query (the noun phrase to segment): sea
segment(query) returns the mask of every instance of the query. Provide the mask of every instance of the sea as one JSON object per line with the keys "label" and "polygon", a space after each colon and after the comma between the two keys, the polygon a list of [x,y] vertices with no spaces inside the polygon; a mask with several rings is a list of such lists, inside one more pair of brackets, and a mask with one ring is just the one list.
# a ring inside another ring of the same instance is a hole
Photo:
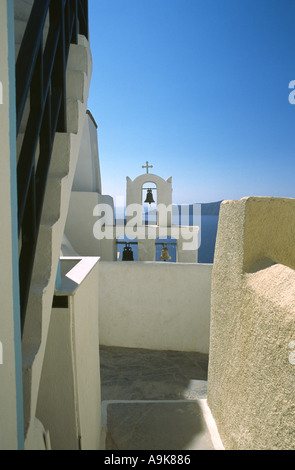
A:
{"label": "sea", "polygon": [[[214,203],[201,204],[201,213],[199,218],[201,230],[201,242],[198,253],[198,263],[207,264],[212,264],[214,260],[215,247],[219,220],[219,210],[221,201]],[[161,243],[165,241],[170,244],[167,245],[171,259],[166,262],[176,262],[176,242],[168,237],[166,239],[156,240],[156,246],[155,261],[161,261],[160,258],[163,246]],[[195,223],[195,219],[193,215],[193,207],[191,204],[190,208],[188,221],[189,221],[188,225],[193,226]],[[119,259],[122,260],[122,256],[125,245],[119,244],[116,251],[119,253]],[[138,258],[137,244],[131,245],[135,262]],[[133,241],[125,237],[119,240],[126,242]],[[177,220],[173,220],[173,223],[177,225]],[[153,219],[149,218],[150,223],[153,223]]]}

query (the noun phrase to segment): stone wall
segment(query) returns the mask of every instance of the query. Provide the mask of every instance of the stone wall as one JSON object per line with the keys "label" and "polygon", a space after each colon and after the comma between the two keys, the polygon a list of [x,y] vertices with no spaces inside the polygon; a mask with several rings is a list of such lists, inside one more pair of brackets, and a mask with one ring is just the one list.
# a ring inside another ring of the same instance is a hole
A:
{"label": "stone wall", "polygon": [[295,449],[295,367],[290,360],[290,349],[295,336],[295,199],[259,198],[246,198],[239,201],[225,201],[221,207],[212,280],[210,341],[208,392],[208,403],[215,419],[224,445],[228,449]]}

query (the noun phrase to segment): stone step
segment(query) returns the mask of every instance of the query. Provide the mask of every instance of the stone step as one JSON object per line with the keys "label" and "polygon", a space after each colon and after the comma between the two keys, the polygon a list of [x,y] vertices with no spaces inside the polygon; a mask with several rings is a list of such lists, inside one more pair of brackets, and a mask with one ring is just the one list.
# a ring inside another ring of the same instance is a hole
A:
{"label": "stone step", "polygon": [[69,53],[68,62],[68,69],[86,73],[88,75],[90,71],[91,61],[91,57],[89,57],[86,46],[87,42],[86,37],[79,35],[78,38],[78,44],[72,45]]}
{"label": "stone step", "polygon": [[66,75],[66,88],[67,96],[69,100],[75,100],[80,101],[84,103],[87,90],[86,87],[86,73],[79,71],[68,69]]}
{"label": "stone step", "polygon": [[[86,74],[82,73],[69,71],[67,74],[67,127],[68,132],[73,133],[78,133],[78,122],[79,110],[80,106],[79,103],[84,103],[87,95],[87,85]],[[24,134],[29,116],[30,110],[29,98],[26,103],[20,128],[19,134]],[[21,137],[18,142],[18,150],[20,150]]]}
{"label": "stone step", "polygon": [[[116,450],[168,450],[173,451],[222,450],[222,445],[210,416],[210,412],[206,404],[206,400],[196,399],[191,401],[181,400],[171,400],[165,401],[161,400],[145,401],[112,402],[108,404],[106,413],[107,417],[105,451]],[[177,463],[177,457],[170,462],[171,457],[167,457],[169,463]],[[187,459],[186,464],[191,463]]]}
{"label": "stone step", "polygon": [[116,347],[100,346],[101,382],[102,414],[102,441],[105,445],[104,450],[187,450],[222,450],[223,446],[214,420],[207,403],[207,382],[208,356],[204,354],[193,352],[135,349]]}
{"label": "stone step", "polygon": [[[44,202],[35,258],[28,305],[28,311],[23,334],[23,366],[24,398],[25,447],[29,449],[32,436],[38,393],[37,393],[49,324],[56,279],[56,275],[71,192],[82,136],[87,105],[92,66],[89,44],[83,37],[79,36],[79,45],[71,45],[67,74],[67,133],[56,133],[55,138]],[[26,108],[26,114],[22,125],[21,134],[25,131],[25,121],[29,108]],[[19,150],[24,135],[20,135],[18,141]]]}
{"label": "stone step", "polygon": [[[78,110],[79,106],[77,101],[84,103],[88,94],[88,87],[87,74],[83,71],[73,70],[68,66],[66,74],[66,82],[67,104],[67,114],[68,132],[77,133],[78,129]],[[26,104],[19,133],[24,134],[29,115],[30,109],[29,99],[28,97]],[[71,49],[78,50],[78,52],[80,48],[75,46],[76,45],[71,45]],[[73,65],[73,59],[72,62]]]}
{"label": "stone step", "polygon": [[67,128],[68,132],[75,134],[77,134],[79,129],[79,117],[84,104],[80,101],[75,100],[71,99],[67,99]]}
{"label": "stone step", "polygon": [[[32,287],[41,285],[45,288],[52,278],[53,254],[57,246],[61,247],[63,231],[59,225],[65,223],[64,214],[67,214],[73,178],[78,157],[79,145],[77,148],[77,135],[72,133],[58,133],[55,140],[46,189],[40,229],[32,279]],[[85,115],[85,105],[79,101],[77,104],[77,119],[75,122],[79,130]]]}
{"label": "stone step", "polygon": [[[70,163],[69,154],[71,142],[71,134],[67,133],[56,133],[52,151],[50,171],[52,177],[60,178],[66,176],[69,171],[69,165]],[[19,156],[24,137],[24,133],[19,133],[17,140],[17,155]],[[39,142],[37,145],[35,162],[37,164],[39,153]]]}
{"label": "stone step", "polygon": [[68,175],[70,168],[70,153],[72,149],[72,135],[69,133],[56,133],[53,148],[50,167],[50,177],[55,178],[61,178]]}

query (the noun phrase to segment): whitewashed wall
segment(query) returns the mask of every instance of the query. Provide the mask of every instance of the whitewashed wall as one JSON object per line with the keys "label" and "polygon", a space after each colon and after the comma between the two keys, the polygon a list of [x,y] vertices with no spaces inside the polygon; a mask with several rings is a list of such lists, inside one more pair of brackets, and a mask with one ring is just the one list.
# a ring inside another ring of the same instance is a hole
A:
{"label": "whitewashed wall", "polygon": [[100,166],[98,146],[97,125],[89,110],[87,111],[84,124],[82,140],[72,190],[70,202],[65,229],[65,235],[75,251],[82,256],[98,256],[107,261],[114,261],[116,258],[116,244],[115,239],[111,239],[104,238],[101,240],[94,237],[93,231],[94,225],[97,220],[94,216],[95,208],[99,205],[109,207],[112,214],[111,220],[107,220],[107,225],[114,226],[114,202],[111,196],[102,194],[102,190]]}
{"label": "whitewashed wall", "polygon": [[51,317],[40,386],[37,413],[38,417],[49,431],[51,443],[53,450],[98,450],[100,446],[101,419],[100,379],[99,356],[98,310],[98,258],[61,258],[61,282],[60,289],[55,293],[59,297],[68,298],[68,306],[53,308]]}
{"label": "whitewashed wall", "polygon": [[295,404],[294,400],[295,382],[295,368],[289,356],[294,347],[295,333],[295,199],[250,197],[237,201],[225,201],[221,207],[212,278],[212,300],[210,338],[210,355],[208,381],[208,402],[226,450],[295,450]]}
{"label": "whitewashed wall", "polygon": [[151,262],[136,263],[128,262],[115,263],[105,262],[99,262],[99,321],[100,341],[101,345],[163,350],[196,351],[208,354],[209,348],[210,302],[212,265],[192,264],[170,264]]}
{"label": "whitewashed wall", "polygon": [[97,132],[97,125],[89,110],[87,111],[85,119],[81,144],[74,180],[73,185],[73,191],[84,191],[102,193],[101,178],[99,159],[98,141]]}
{"label": "whitewashed wall", "polygon": [[0,140],[1,144],[0,153],[0,216],[2,221],[0,235],[0,259],[1,263],[0,282],[1,307],[0,312],[0,344],[1,348],[0,371],[0,450],[11,450],[22,449],[24,445],[23,426],[21,349],[18,274],[18,246],[17,223],[16,153],[15,130],[16,123],[15,108],[15,77],[14,72],[15,68],[14,51],[14,16],[13,3],[9,0],[0,0],[0,42],[1,46],[0,61]]}

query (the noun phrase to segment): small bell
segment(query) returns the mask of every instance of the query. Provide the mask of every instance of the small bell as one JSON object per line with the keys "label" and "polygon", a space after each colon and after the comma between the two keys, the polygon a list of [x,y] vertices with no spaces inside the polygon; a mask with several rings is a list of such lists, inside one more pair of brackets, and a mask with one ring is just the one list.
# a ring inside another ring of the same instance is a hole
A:
{"label": "small bell", "polygon": [[162,260],[166,262],[167,260],[171,260],[167,246],[164,246],[162,250],[161,257],[160,255],[160,260]]}
{"label": "small bell", "polygon": [[131,248],[128,244],[126,244],[123,251],[122,257],[122,261],[134,261],[133,252]]}
{"label": "small bell", "polygon": [[153,196],[152,189],[148,189],[147,192],[147,194],[145,202],[146,203],[150,204],[155,203]]}

